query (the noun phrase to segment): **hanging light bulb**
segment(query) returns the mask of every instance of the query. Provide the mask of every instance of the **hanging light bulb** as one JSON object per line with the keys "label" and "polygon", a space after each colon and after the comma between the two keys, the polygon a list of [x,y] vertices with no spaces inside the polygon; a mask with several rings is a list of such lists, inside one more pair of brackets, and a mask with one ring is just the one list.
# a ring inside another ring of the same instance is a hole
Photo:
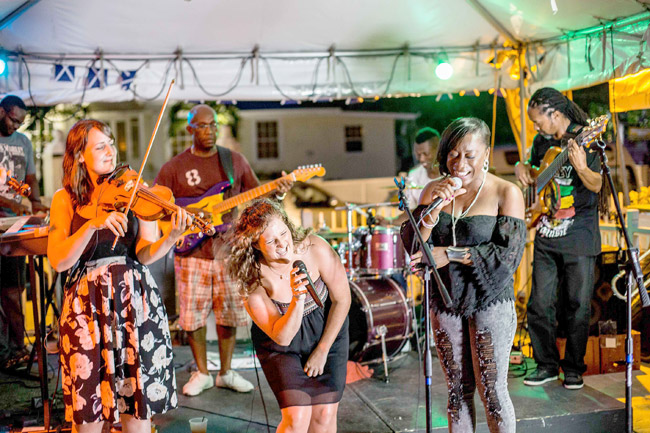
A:
{"label": "hanging light bulb", "polygon": [[439,79],[444,80],[448,80],[452,76],[454,71],[452,66],[449,62],[447,54],[443,52],[438,55],[438,63],[435,69],[435,74]]}
{"label": "hanging light bulb", "polygon": [[438,78],[442,80],[448,80],[453,74],[453,68],[450,63],[449,63],[445,61],[441,61],[437,66],[435,69],[435,73]]}

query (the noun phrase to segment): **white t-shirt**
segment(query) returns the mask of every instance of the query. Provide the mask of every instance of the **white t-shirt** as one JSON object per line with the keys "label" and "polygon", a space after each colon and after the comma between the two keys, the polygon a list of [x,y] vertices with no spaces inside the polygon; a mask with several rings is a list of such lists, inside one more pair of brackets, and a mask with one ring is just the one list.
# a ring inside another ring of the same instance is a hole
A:
{"label": "white t-shirt", "polygon": [[[422,165],[418,165],[408,173],[406,180],[406,187],[412,189],[407,189],[405,192],[409,209],[414,209],[418,204],[420,196],[422,192],[422,188],[435,179],[428,176],[427,171]],[[422,187],[420,188],[411,188],[413,187]]]}

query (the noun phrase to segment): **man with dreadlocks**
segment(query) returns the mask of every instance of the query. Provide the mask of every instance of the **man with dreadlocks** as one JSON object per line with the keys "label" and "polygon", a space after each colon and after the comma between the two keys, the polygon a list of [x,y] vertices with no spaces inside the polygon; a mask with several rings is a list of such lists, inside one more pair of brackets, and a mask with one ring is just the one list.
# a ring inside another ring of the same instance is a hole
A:
{"label": "man with dreadlocks", "polygon": [[[594,269],[596,258],[600,251],[600,241],[598,211],[598,194],[602,185],[598,154],[584,149],[572,139],[587,122],[587,115],[572,101],[553,88],[541,88],[531,96],[527,112],[537,131],[527,162],[533,166],[539,166],[547,150],[552,146],[568,147],[568,160],[556,173],[553,180],[558,187],[559,202],[553,215],[543,215],[537,224],[534,245],[532,288],[527,310],[529,330],[537,369],[523,380],[525,385],[534,386],[557,380],[560,366],[564,373],[564,388],[569,389],[579,389],[583,387],[582,375],[586,369],[584,359],[588,337],[591,301],[594,284]],[[563,316],[557,318],[561,323],[565,323],[567,341],[564,359],[560,361],[556,340],[556,306]],[[519,163],[516,167],[516,175],[524,186],[531,185],[534,181],[525,165]]]}

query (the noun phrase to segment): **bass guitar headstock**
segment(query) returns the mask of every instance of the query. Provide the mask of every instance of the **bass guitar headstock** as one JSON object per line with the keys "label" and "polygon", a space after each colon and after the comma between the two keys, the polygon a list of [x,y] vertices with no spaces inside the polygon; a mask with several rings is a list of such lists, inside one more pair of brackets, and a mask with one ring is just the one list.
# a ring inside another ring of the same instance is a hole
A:
{"label": "bass guitar headstock", "polygon": [[607,123],[609,122],[610,116],[608,115],[603,115],[596,118],[588,120],[589,124],[583,128],[575,139],[576,143],[583,146],[588,147],[604,133],[606,129]]}

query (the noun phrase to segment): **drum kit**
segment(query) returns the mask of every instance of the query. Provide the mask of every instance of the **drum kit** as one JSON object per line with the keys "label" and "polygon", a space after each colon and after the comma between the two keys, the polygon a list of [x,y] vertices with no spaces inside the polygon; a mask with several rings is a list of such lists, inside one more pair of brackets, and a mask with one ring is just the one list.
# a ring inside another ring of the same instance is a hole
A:
{"label": "drum kit", "polygon": [[[352,296],[352,302],[349,315],[350,325],[350,359],[363,364],[383,362],[385,375],[387,381],[387,362],[397,357],[413,333],[413,299],[406,296],[406,290],[400,286],[396,280],[404,281],[404,276],[409,270],[409,261],[402,243],[398,227],[380,226],[372,213],[373,208],[396,205],[395,202],[363,205],[348,204],[336,210],[347,210],[347,224],[346,240],[335,246],[348,275]],[[368,225],[352,229],[352,212],[363,212]]]}

